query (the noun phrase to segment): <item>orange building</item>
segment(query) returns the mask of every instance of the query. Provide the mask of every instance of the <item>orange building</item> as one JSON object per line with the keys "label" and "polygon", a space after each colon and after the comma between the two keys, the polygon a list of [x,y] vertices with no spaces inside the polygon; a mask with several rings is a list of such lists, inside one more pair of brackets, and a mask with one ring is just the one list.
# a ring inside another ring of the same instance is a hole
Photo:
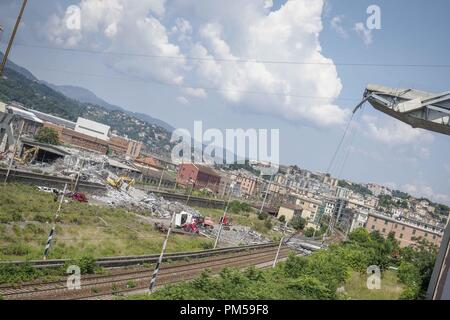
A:
{"label": "orange building", "polygon": [[443,233],[443,228],[416,221],[408,220],[399,220],[377,213],[369,213],[366,224],[366,228],[369,232],[378,231],[385,237],[391,232],[395,233],[395,238],[400,242],[400,246],[403,247],[416,244],[419,239],[425,239],[434,244],[439,246],[441,242]]}
{"label": "orange building", "polygon": [[185,163],[180,165],[178,170],[176,182],[182,185],[187,186],[192,186],[197,189],[207,188],[218,194],[220,179],[220,175],[213,169],[207,166],[190,163]]}

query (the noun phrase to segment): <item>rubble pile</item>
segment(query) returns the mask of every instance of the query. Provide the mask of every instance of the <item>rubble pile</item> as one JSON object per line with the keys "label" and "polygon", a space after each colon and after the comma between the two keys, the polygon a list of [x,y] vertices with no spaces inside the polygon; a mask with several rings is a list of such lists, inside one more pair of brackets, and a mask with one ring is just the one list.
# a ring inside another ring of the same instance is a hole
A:
{"label": "rubble pile", "polygon": [[136,188],[130,187],[128,191],[120,190],[108,186],[108,190],[105,195],[94,195],[91,197],[98,201],[117,207],[122,207],[131,210],[142,212],[147,215],[150,215],[154,217],[161,218],[170,219],[172,213],[184,211],[198,215],[201,215],[198,211],[182,203],[169,201],[162,197],[158,197],[151,193],[146,195],[146,192]]}
{"label": "rubble pile", "polygon": [[[220,239],[221,242],[236,245],[243,245],[241,244],[248,245],[255,244],[268,243],[272,241],[257,232],[253,231],[250,227],[244,226],[232,226],[229,228],[222,228]],[[214,238],[217,236],[219,225],[216,225],[214,229],[206,233]]]}

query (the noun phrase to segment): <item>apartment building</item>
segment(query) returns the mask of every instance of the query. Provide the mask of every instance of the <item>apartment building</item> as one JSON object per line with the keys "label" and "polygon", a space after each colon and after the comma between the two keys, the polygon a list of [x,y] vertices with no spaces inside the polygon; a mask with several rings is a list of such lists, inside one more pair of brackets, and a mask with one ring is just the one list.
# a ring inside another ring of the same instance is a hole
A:
{"label": "apartment building", "polygon": [[443,233],[443,228],[420,222],[415,221],[408,219],[394,218],[378,213],[370,212],[366,224],[366,229],[370,232],[375,231],[379,231],[382,235],[386,236],[391,232],[395,233],[395,238],[400,242],[400,246],[403,247],[417,244],[419,239],[425,239],[434,244],[439,246],[441,242]]}

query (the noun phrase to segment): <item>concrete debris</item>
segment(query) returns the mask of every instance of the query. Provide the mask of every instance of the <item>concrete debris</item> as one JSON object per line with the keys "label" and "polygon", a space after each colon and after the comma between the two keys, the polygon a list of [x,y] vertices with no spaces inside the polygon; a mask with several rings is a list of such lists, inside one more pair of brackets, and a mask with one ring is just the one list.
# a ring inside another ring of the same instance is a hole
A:
{"label": "concrete debris", "polygon": [[144,213],[144,215],[150,216],[158,218],[170,219],[171,215],[173,212],[177,213],[183,211],[191,213],[195,215],[200,215],[200,213],[195,209],[181,203],[169,201],[162,197],[158,197],[152,193],[148,194],[144,191],[130,186],[129,191],[119,190],[109,186],[106,194],[101,196],[93,195],[92,198],[96,200],[116,207],[120,207],[139,212]]}
{"label": "concrete debris", "polygon": [[[271,240],[248,227],[249,226],[233,226],[229,228],[222,228],[220,238],[220,242],[229,244],[234,245],[247,245],[256,244],[267,243],[271,242]],[[216,224],[213,230],[202,230],[202,232],[211,237],[214,238],[216,237],[220,226]]]}

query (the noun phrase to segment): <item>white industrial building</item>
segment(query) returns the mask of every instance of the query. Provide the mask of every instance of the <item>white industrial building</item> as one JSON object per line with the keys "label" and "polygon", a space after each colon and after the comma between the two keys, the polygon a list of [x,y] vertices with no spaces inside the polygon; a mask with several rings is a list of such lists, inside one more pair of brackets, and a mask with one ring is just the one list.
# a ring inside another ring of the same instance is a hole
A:
{"label": "white industrial building", "polygon": [[100,139],[105,140],[109,140],[110,132],[110,126],[105,125],[94,121],[79,117],[76,122],[75,131],[81,133]]}

